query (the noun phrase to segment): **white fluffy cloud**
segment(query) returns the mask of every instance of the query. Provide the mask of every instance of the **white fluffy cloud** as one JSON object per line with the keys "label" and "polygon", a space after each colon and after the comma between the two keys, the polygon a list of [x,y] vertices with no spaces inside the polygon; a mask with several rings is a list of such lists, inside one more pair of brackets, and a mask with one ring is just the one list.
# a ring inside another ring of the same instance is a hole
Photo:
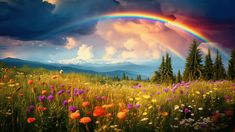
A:
{"label": "white fluffy cloud", "polygon": [[79,49],[77,53],[77,58],[83,60],[89,60],[93,58],[94,56],[93,51],[92,53],[93,47],[94,46],[90,46],[83,44]]}
{"label": "white fluffy cloud", "polygon": [[113,56],[116,54],[117,50],[116,51],[115,47],[111,46],[109,46],[105,48],[105,52],[103,58],[103,60],[112,60]]}
{"label": "white fluffy cloud", "polygon": [[72,64],[83,63],[84,61],[88,61],[92,59],[93,59],[94,56],[93,51],[93,46],[85,45],[87,44],[82,44],[79,48],[77,52],[77,56],[75,58],[60,60],[59,63],[66,64]]}
{"label": "white fluffy cloud", "polygon": [[75,47],[77,47],[75,46],[79,44],[79,43],[76,39],[71,37],[68,37],[66,38],[67,42],[65,46],[66,49],[70,50],[74,48]]}

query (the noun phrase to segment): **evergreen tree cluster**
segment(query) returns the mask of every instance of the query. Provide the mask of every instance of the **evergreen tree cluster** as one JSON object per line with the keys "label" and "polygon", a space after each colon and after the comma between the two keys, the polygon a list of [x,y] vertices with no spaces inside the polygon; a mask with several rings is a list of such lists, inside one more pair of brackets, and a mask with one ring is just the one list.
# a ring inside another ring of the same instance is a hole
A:
{"label": "evergreen tree cluster", "polygon": [[205,57],[204,65],[203,62],[201,51],[199,47],[200,43],[198,41],[194,40],[189,50],[188,57],[187,55],[184,71],[182,76],[180,70],[178,71],[177,75],[174,75],[173,73],[171,59],[168,53],[166,56],[163,56],[162,59],[161,65],[160,65],[158,70],[155,71],[153,76],[151,80],[158,83],[168,83],[185,81],[202,80],[219,80],[226,79],[235,80],[235,49],[233,50],[232,50],[230,59],[228,65],[227,74],[226,72],[220,52],[217,50],[216,54],[216,58],[215,59],[213,64],[213,62],[210,49],[208,49],[208,53]]}

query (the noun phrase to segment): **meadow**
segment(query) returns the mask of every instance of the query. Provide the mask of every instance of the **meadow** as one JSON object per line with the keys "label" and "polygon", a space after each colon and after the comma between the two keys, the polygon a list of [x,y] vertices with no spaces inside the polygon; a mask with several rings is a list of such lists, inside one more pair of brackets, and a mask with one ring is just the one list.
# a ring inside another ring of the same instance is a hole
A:
{"label": "meadow", "polygon": [[234,114],[235,106],[235,85],[233,82],[224,80],[218,81],[203,81],[183,82],[170,85],[162,84],[158,84],[146,81],[138,81],[130,80],[114,81],[108,77],[84,74],[66,73],[62,73],[54,71],[49,71],[41,69],[34,70],[30,69],[27,70],[18,68],[2,68],[0,74],[0,131],[6,132],[9,131],[21,132],[29,131],[33,132],[36,131],[45,132],[49,131],[94,132],[112,132],[121,131],[129,132],[182,131],[235,131],[235,118]]}

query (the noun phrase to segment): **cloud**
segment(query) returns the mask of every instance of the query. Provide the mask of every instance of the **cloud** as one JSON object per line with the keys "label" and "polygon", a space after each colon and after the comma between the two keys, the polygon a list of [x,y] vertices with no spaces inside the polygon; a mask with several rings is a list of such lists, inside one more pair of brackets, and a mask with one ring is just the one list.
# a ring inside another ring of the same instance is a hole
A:
{"label": "cloud", "polygon": [[89,46],[84,44],[79,48],[77,55],[77,58],[80,59],[85,60],[89,60],[93,58],[94,56],[92,52],[93,46]]}
{"label": "cloud", "polygon": [[64,47],[69,50],[74,49],[72,48],[76,47],[77,43],[78,45],[79,43],[75,38],[71,37],[67,37],[66,39],[67,41],[66,45]]}
{"label": "cloud", "polygon": [[106,61],[107,60],[112,60],[117,51],[115,48],[116,47],[110,46],[109,46],[105,48],[105,53],[102,59]]}
{"label": "cloud", "polygon": [[111,46],[115,48],[120,55],[113,56],[115,58],[132,60],[130,59],[158,59],[166,52],[170,52],[177,55],[182,56],[187,56],[187,49],[188,49],[193,38],[189,35],[184,33],[180,30],[175,30],[165,24],[158,22],[150,22],[145,20],[133,21],[125,21],[120,19],[114,21],[110,20],[103,22],[98,23],[97,30],[96,34],[100,35],[104,39],[107,41],[107,46]]}
{"label": "cloud", "polygon": [[82,62],[91,61],[89,60],[93,59],[94,56],[93,51],[93,46],[85,45],[87,44],[82,44],[79,48],[77,52],[77,56],[75,58],[67,59],[60,60],[57,62],[64,64],[76,64]]}

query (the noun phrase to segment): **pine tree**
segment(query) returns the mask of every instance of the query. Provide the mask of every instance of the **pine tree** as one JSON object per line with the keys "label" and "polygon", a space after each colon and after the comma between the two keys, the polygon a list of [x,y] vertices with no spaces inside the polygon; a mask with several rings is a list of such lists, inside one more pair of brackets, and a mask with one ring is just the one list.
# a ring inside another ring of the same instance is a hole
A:
{"label": "pine tree", "polygon": [[182,78],[180,70],[178,70],[178,73],[176,79],[176,83],[180,83],[182,80]]}
{"label": "pine tree", "polygon": [[208,49],[208,53],[205,57],[205,64],[203,70],[204,75],[203,73],[203,75],[205,80],[209,80],[213,79],[213,62],[212,62],[210,49]]}
{"label": "pine tree", "polygon": [[123,72],[122,79],[122,80],[126,80],[126,76],[125,72]]}
{"label": "pine tree", "polygon": [[233,80],[234,78],[235,80],[235,49],[233,49],[231,53],[231,57],[229,61],[228,68],[228,75],[229,79]]}
{"label": "pine tree", "polygon": [[141,75],[137,75],[136,79],[137,81],[141,81]]}
{"label": "pine tree", "polygon": [[166,76],[165,73],[166,69],[165,71],[166,66],[165,62],[165,58],[166,57],[162,56],[162,62],[159,68],[160,80],[160,82],[163,82],[164,81]]}
{"label": "pine tree", "polygon": [[155,82],[160,83],[161,79],[160,74],[157,70],[154,72],[154,74],[151,79],[152,82]]}
{"label": "pine tree", "polygon": [[165,77],[163,81],[167,83],[172,83],[173,79],[173,73],[172,69],[171,58],[167,52],[166,56],[165,65],[165,69],[164,67],[165,71]]}
{"label": "pine tree", "polygon": [[225,79],[226,77],[226,73],[222,62],[222,58],[218,50],[217,49],[216,60],[215,58],[214,69],[214,80],[216,80]]}
{"label": "pine tree", "polygon": [[188,57],[187,56],[186,61],[185,68],[183,76],[184,80],[188,81],[200,79],[202,76],[202,57],[201,52],[199,48],[199,42],[195,40],[192,43],[192,44],[189,50]]}

